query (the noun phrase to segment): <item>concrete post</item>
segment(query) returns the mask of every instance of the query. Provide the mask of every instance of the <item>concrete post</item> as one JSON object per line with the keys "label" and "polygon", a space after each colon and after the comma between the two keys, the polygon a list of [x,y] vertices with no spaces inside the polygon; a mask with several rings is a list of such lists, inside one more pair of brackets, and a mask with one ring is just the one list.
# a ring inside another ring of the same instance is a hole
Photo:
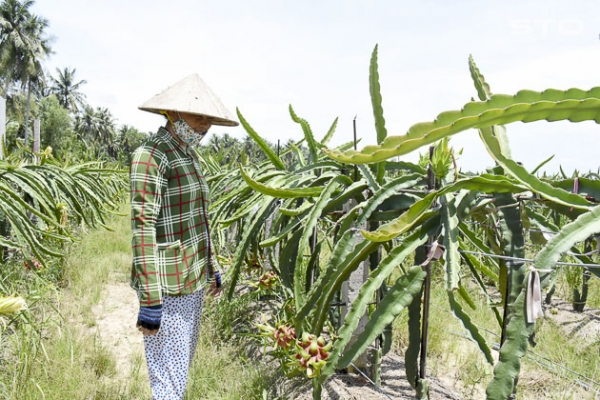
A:
{"label": "concrete post", "polygon": [[40,119],[35,119],[33,122],[33,140],[34,138],[33,145],[33,152],[35,153],[39,153],[40,151]]}
{"label": "concrete post", "polygon": [[[271,229],[271,227],[280,207],[278,205],[270,216],[269,216],[265,222],[265,226],[264,231],[265,232],[264,239],[268,239],[268,235]],[[263,266],[266,271],[273,271],[274,267],[271,265],[271,261],[268,255],[269,248],[264,248],[262,252],[264,257]],[[275,259],[278,260],[278,250],[275,255]]]}
{"label": "concrete post", "polygon": [[[361,287],[368,278],[369,274],[369,264],[368,259],[363,262],[361,262],[359,266],[351,275],[347,281],[342,284],[342,303],[345,304],[342,308],[341,313],[341,319],[344,320],[349,310],[352,303],[358,295]],[[368,321],[368,316],[366,312],[360,319],[358,325],[351,338],[347,347],[350,347],[357,339],[359,335],[363,332]],[[353,363],[357,368],[364,372],[370,371],[370,362],[366,352],[358,357]],[[356,200],[351,200],[342,207],[345,212],[349,212],[356,204]],[[358,244],[365,239],[358,230],[355,233]],[[364,226],[354,227],[360,229],[366,229],[366,223]],[[348,371],[354,372],[351,365]]]}
{"label": "concrete post", "polygon": [[0,159],[4,158],[5,141],[6,133],[6,100],[2,97],[0,97]]}

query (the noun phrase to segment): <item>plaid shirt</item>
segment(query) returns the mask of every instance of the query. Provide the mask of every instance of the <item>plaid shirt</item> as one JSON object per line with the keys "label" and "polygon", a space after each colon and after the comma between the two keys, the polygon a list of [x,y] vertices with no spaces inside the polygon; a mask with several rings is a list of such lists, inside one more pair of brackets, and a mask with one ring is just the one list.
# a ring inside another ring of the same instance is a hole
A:
{"label": "plaid shirt", "polygon": [[174,296],[192,293],[201,287],[204,281],[202,277],[207,273],[209,278],[213,277],[213,260],[209,259],[211,245],[209,234],[207,213],[208,207],[208,186],[202,172],[195,152],[190,149],[186,151],[168,131],[161,127],[158,132],[133,152],[130,174],[131,190],[131,217],[133,238],[132,242],[133,258],[130,284],[138,293],[141,306],[150,306],[162,304],[162,295]]}

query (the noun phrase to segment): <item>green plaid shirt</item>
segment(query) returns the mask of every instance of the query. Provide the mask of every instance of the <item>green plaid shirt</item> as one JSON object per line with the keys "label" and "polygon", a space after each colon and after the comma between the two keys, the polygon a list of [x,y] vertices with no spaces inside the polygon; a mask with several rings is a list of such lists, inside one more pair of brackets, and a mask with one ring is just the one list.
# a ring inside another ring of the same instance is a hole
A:
{"label": "green plaid shirt", "polygon": [[207,272],[209,279],[213,278],[208,220],[208,186],[202,172],[195,152],[191,149],[185,150],[168,131],[161,127],[158,132],[134,151],[130,170],[132,239],[133,258],[131,276],[131,285],[138,293],[141,306],[150,306],[162,304],[162,295],[174,296],[193,293],[207,280],[202,278]]}

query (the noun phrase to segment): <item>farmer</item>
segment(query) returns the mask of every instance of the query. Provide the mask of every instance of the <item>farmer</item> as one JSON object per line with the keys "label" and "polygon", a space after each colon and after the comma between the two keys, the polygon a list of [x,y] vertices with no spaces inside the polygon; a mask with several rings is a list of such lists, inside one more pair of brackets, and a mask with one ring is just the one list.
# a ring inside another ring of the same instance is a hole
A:
{"label": "farmer", "polygon": [[193,148],[206,134],[211,125],[235,126],[239,125],[219,100],[197,75],[190,75],[138,107],[142,110],[164,115],[167,120],[165,126],[134,151],[130,170],[131,192],[132,249],[133,255],[131,286],[137,291],[140,307],[136,326],[144,336],[144,345],[153,399],[183,399],[187,381],[188,369],[192,362],[197,343],[205,286],[209,295],[218,296],[221,290],[220,276],[211,247],[208,220],[208,186]]}

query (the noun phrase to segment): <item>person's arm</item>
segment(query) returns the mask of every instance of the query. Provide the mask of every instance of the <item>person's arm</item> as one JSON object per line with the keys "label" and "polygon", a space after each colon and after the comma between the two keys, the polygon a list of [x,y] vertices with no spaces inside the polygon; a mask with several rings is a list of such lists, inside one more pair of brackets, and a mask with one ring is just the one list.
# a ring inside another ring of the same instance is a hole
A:
{"label": "person's arm", "polygon": [[[208,217],[208,203],[203,203],[204,208],[203,208],[202,212],[206,228],[206,233],[208,236],[208,243],[207,262],[205,268],[206,280],[208,284],[208,293],[217,297],[220,294],[222,285],[222,277],[216,257],[210,232],[210,225]],[[191,154],[194,159],[194,167],[198,175],[204,198],[209,198],[209,186],[201,171],[200,163],[198,158],[198,154],[195,152]]]}
{"label": "person's arm", "polygon": [[161,207],[161,198],[167,183],[165,176],[165,164],[164,155],[155,148],[143,147],[134,152],[131,165],[130,176],[131,217],[132,227],[133,272],[140,283],[139,293],[140,311],[138,318],[138,324],[152,330],[159,329],[162,309],[162,295],[157,264],[156,223]]}

